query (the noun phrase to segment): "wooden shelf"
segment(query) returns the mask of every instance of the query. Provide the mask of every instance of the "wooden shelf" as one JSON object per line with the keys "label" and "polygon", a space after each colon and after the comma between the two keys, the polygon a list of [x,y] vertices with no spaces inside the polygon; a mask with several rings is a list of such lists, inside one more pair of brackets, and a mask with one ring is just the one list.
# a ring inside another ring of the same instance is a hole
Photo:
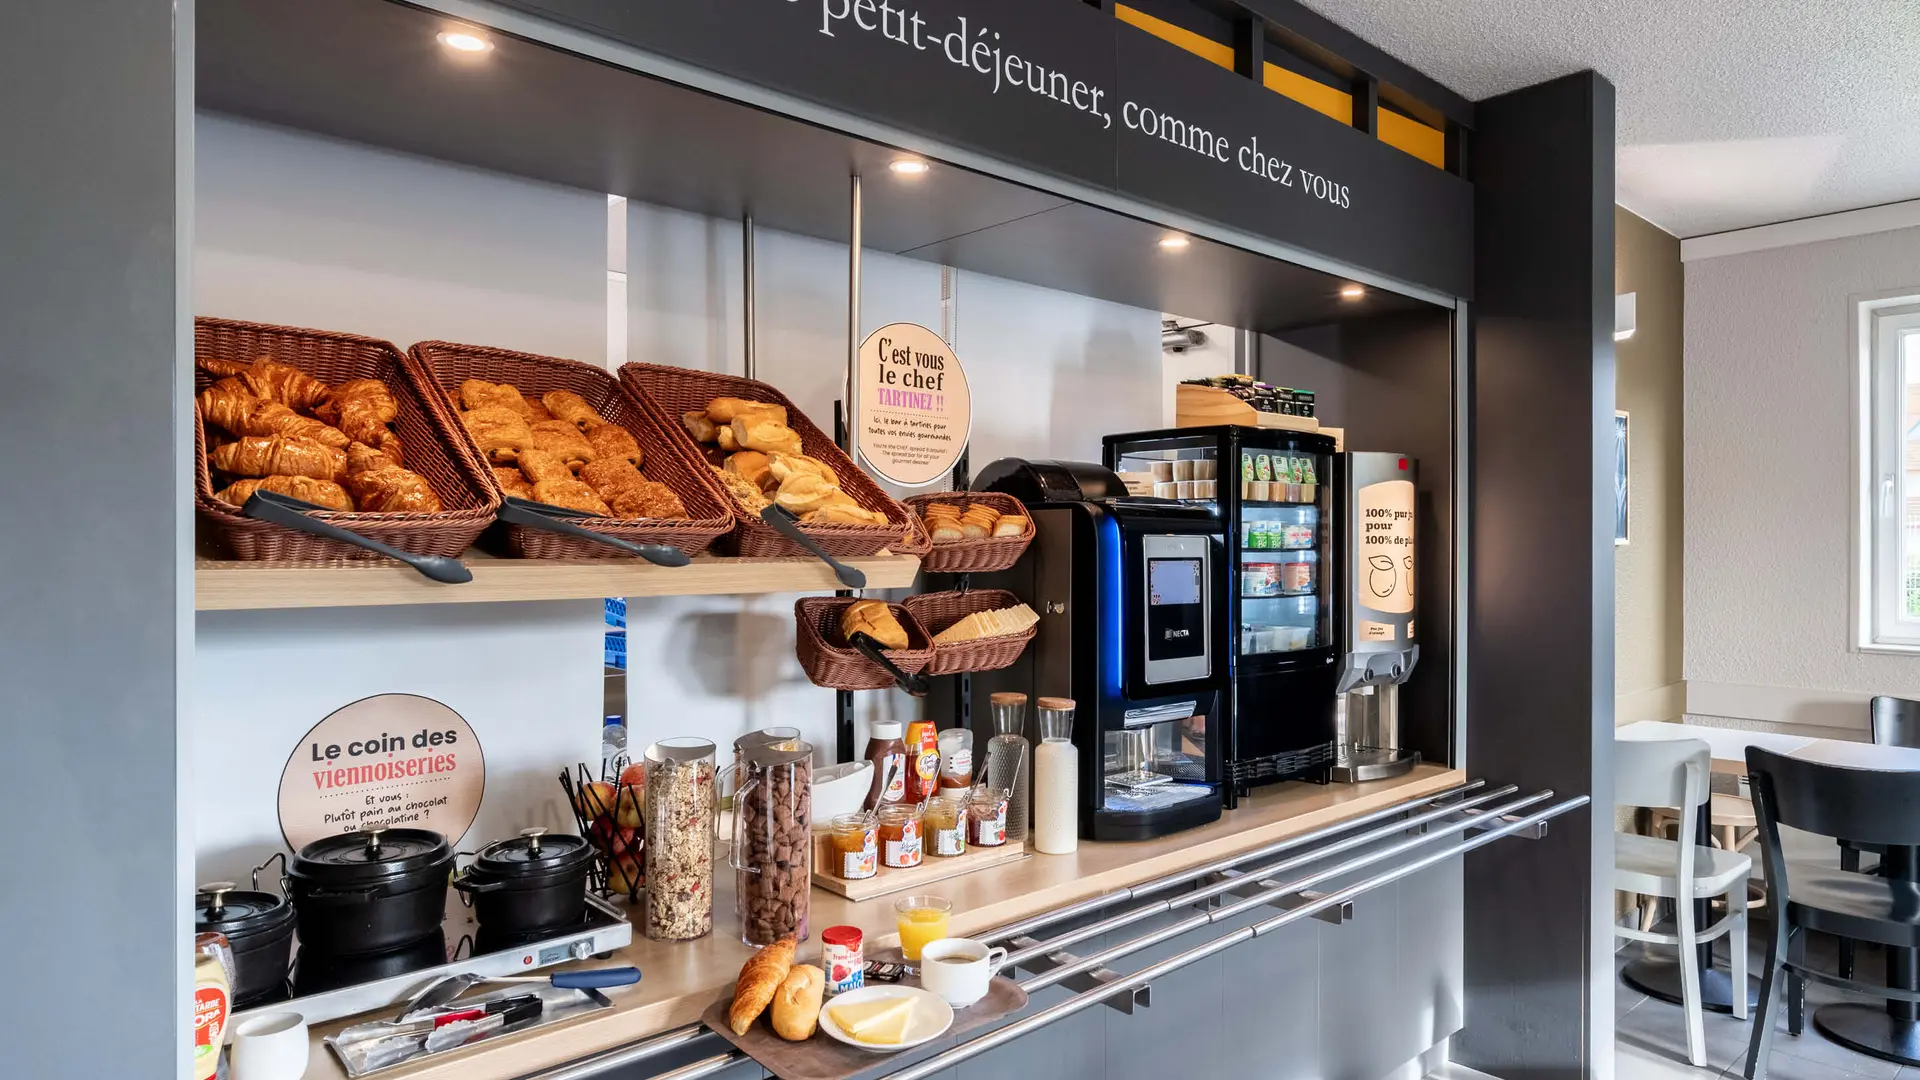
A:
{"label": "wooden shelf", "polygon": [[[435,584],[407,567],[381,561],[362,564],[197,560],[195,568],[196,610],[256,610],[528,601],[657,596],[755,594],[833,590],[841,587],[825,564],[813,558],[779,559],[696,558],[689,567],[663,568],[632,559],[582,560],[506,560],[470,550],[462,559],[473,570],[474,581],[458,585]],[[841,560],[867,574],[868,589],[911,587],[919,569],[918,557],[884,555]]]}

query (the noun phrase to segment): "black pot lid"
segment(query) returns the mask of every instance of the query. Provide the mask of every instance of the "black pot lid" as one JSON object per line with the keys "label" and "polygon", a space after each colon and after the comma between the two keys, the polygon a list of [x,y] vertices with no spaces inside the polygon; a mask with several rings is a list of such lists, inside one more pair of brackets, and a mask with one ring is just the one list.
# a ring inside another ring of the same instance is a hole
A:
{"label": "black pot lid", "polygon": [[195,915],[196,933],[215,932],[229,937],[246,936],[282,926],[294,918],[293,908],[282,898],[265,892],[237,891],[233,882],[217,882],[196,886]]}
{"label": "black pot lid", "polygon": [[490,877],[515,878],[570,869],[589,861],[594,853],[585,838],[569,834],[549,834],[545,828],[524,829],[517,837],[495,842],[482,849],[475,858],[475,870]]}
{"label": "black pot lid", "polygon": [[290,871],[293,876],[331,885],[365,884],[433,869],[452,857],[446,840],[440,833],[421,829],[396,828],[355,832],[327,837],[305,845],[295,857]]}

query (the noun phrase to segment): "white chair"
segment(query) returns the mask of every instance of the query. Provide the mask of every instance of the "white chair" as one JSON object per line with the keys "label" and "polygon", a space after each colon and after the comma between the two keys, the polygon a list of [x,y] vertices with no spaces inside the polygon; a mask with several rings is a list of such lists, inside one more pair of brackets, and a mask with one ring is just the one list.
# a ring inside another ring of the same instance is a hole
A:
{"label": "white chair", "polygon": [[[1747,882],[1752,862],[1746,854],[1696,845],[1697,811],[1709,799],[1710,750],[1704,741],[1690,740],[1615,740],[1615,801],[1618,806],[1672,809],[1678,813],[1679,841],[1616,832],[1614,887],[1621,891],[1673,899],[1678,933],[1663,934],[1617,925],[1615,935],[1637,941],[1678,946],[1690,1063],[1705,1066],[1704,1028],[1698,970],[1694,958],[1697,945],[1729,936],[1733,987],[1744,988],[1747,981]],[[1728,915],[1707,929],[1694,926],[1695,900],[1726,896]],[[1746,994],[1734,993],[1735,1017],[1747,1019]]]}

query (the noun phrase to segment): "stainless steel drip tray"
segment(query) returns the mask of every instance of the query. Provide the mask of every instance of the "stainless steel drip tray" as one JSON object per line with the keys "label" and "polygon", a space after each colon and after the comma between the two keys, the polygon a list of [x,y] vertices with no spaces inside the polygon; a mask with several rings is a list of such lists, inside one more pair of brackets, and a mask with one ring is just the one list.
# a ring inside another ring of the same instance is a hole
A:
{"label": "stainless steel drip tray", "polygon": [[1109,812],[1133,813],[1163,810],[1197,800],[1220,797],[1217,789],[1211,786],[1180,783],[1162,776],[1163,783],[1144,787],[1113,789],[1112,779],[1102,809]]}

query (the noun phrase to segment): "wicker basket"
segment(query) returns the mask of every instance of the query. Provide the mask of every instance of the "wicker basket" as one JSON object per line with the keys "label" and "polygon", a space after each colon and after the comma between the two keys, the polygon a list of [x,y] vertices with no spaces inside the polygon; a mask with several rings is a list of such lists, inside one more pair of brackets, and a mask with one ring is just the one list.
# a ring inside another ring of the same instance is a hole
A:
{"label": "wicker basket", "polygon": [[[536,396],[555,390],[570,390],[584,397],[602,416],[632,433],[643,452],[641,468],[648,478],[667,485],[680,499],[688,512],[688,519],[587,519],[576,523],[630,543],[669,544],[691,555],[702,552],[735,527],[730,501],[702,463],[686,450],[684,441],[671,438],[661,421],[634,399],[607,370],[580,362],[480,346],[433,341],[416,344],[409,353],[426,381],[443,393],[449,411],[455,410],[460,383],[471,378],[509,384]],[[610,557],[614,553],[607,546],[534,528],[503,522],[508,549],[517,556],[542,559]],[[504,496],[489,468],[485,478],[497,495]],[[469,437],[455,415],[461,437]]]}
{"label": "wicker basket", "polygon": [[[886,670],[846,643],[841,627],[842,612],[858,601],[850,597],[803,597],[794,605],[797,626],[796,655],[809,678],[817,686],[842,690],[876,690],[893,688],[896,682]],[[920,674],[935,656],[929,633],[907,608],[897,603],[888,606],[908,634],[908,650],[883,650],[884,655],[907,674]]]}
{"label": "wicker basket", "polygon": [[[1024,632],[952,644],[935,644],[926,675],[940,675],[1001,670],[1015,663],[1037,633],[1037,624]],[[924,626],[930,637],[946,630],[968,615],[1015,606],[1021,602],[1015,594],[1004,590],[979,589],[966,591],[949,591],[915,595],[904,600],[904,606]]]}
{"label": "wicker basket", "polygon": [[[399,406],[394,424],[404,447],[404,465],[428,480],[444,507],[439,513],[316,513],[317,518],[408,552],[459,558],[491,522],[500,504],[489,475],[457,423],[392,344],[357,335],[212,318],[195,319],[196,358],[248,362],[265,355],[333,385],[355,378],[375,379],[387,387]],[[207,538],[224,552],[242,560],[365,561],[384,558],[365,549],[244,516],[238,507],[216,498],[208,458],[208,435],[195,405],[195,504]],[[195,395],[217,379],[195,367]]]}
{"label": "wicker basket", "polygon": [[930,548],[923,557],[922,566],[928,572],[955,574],[997,572],[1011,568],[1024,553],[1034,538],[1035,530],[1031,516],[1023,503],[1013,496],[1001,493],[979,492],[947,492],[916,496],[907,500],[907,505],[924,532],[924,513],[927,506],[936,503],[957,505],[962,513],[975,504],[985,504],[1005,515],[1015,515],[1028,518],[1027,526],[1021,535],[1010,537],[991,537],[943,542],[929,542]]}
{"label": "wicker basket", "polygon": [[[714,398],[729,396],[781,405],[787,410],[788,425],[801,436],[804,453],[830,466],[839,476],[842,489],[864,509],[886,515],[889,525],[804,524],[800,528],[830,554],[839,557],[869,556],[904,545],[913,531],[909,511],[889,496],[779,390],[763,382],[691,369],[630,362],[621,368],[621,381],[634,392],[691,452],[705,458],[706,451],[686,432],[680,418],[687,412],[704,409]],[[809,553],[752,515],[736,514],[737,527],[722,547],[745,557],[803,556]]]}

